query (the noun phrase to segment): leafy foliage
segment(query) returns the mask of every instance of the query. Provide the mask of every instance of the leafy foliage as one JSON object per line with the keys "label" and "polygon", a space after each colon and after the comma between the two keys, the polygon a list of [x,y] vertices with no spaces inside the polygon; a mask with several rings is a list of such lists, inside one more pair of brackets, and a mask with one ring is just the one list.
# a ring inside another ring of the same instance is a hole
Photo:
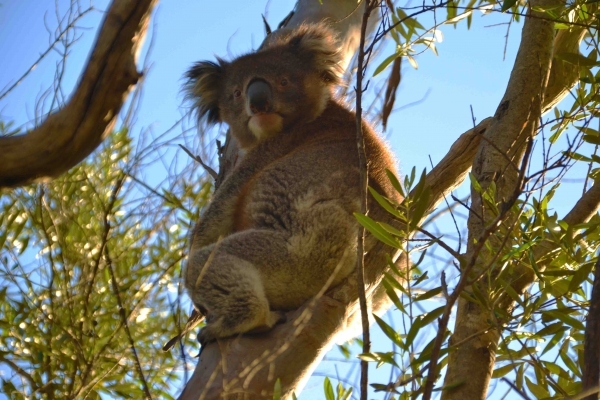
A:
{"label": "leafy foliage", "polygon": [[[0,218],[0,362],[9,367],[11,374],[2,378],[2,391],[12,398],[85,398],[98,399],[104,396],[123,398],[142,398],[144,394],[124,322],[119,313],[115,286],[124,306],[127,326],[146,381],[155,396],[172,399],[174,385],[181,379],[182,361],[174,352],[161,352],[163,343],[176,333],[182,306],[178,302],[178,282],[186,246],[186,234],[190,223],[198,216],[189,209],[196,209],[206,201],[211,186],[206,180],[174,180],[170,188],[162,193],[152,190],[142,179],[140,166],[147,162],[149,151],[134,151],[126,129],[115,133],[92,157],[53,182],[2,193]],[[109,266],[113,269],[117,282],[113,287]]]}

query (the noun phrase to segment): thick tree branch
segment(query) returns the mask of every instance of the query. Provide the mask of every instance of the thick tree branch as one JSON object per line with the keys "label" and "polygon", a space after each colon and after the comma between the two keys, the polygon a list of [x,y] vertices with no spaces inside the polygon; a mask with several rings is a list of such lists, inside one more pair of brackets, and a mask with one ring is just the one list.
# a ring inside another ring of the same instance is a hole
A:
{"label": "thick tree branch", "polygon": [[136,58],[142,43],[148,24],[150,14],[157,0],[120,0],[112,2],[100,30],[92,53],[77,88],[66,106],[58,112],[51,114],[43,124],[24,135],[9,137],[0,137],[0,187],[20,186],[35,182],[47,181],[63,173],[81,161],[93,151],[113,129],[120,110],[132,86],[136,84],[140,76],[136,68]]}

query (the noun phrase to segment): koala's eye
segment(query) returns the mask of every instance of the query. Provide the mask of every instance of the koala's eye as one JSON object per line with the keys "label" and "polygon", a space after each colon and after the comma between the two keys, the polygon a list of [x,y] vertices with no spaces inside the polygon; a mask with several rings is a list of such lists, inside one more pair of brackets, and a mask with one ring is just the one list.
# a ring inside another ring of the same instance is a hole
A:
{"label": "koala's eye", "polygon": [[241,91],[239,90],[235,90],[234,93],[234,97],[237,98],[241,96]]}
{"label": "koala's eye", "polygon": [[284,78],[282,80],[281,78],[280,85],[283,86],[287,86],[288,82],[288,80]]}

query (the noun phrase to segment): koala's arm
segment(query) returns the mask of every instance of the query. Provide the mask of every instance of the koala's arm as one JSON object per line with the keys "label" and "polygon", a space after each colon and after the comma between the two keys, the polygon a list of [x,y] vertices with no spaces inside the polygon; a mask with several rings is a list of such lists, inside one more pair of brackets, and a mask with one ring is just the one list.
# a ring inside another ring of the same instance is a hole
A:
{"label": "koala's arm", "polygon": [[237,197],[232,197],[219,199],[216,195],[215,197],[192,230],[191,244],[191,248],[190,252],[216,242],[222,237],[226,236],[233,230],[233,214]]}

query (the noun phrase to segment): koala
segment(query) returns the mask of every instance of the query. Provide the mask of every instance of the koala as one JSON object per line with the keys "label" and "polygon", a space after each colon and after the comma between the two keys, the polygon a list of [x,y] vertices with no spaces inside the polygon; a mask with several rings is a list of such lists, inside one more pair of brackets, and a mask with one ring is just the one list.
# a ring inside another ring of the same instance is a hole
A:
{"label": "koala", "polygon": [[[356,115],[333,95],[334,89],[339,82],[340,56],[333,34],[323,25],[304,25],[294,29],[284,30],[268,40],[256,51],[228,62],[223,60],[198,62],[188,71],[186,89],[200,120],[205,119],[210,124],[225,123],[244,152],[242,159],[220,186],[192,232],[189,258],[184,274],[185,287],[194,304],[206,317],[206,325],[198,335],[202,345],[220,338],[250,332],[267,331],[282,319],[283,312],[295,309],[317,294],[334,273],[333,287],[355,270],[358,224],[352,213],[360,211],[360,176],[356,138]],[[364,120],[363,131],[371,187],[390,199],[401,201],[385,174],[385,169],[395,170],[391,153]],[[374,219],[384,220],[389,215],[371,199],[369,212]],[[366,250],[376,241],[369,236]]]}

